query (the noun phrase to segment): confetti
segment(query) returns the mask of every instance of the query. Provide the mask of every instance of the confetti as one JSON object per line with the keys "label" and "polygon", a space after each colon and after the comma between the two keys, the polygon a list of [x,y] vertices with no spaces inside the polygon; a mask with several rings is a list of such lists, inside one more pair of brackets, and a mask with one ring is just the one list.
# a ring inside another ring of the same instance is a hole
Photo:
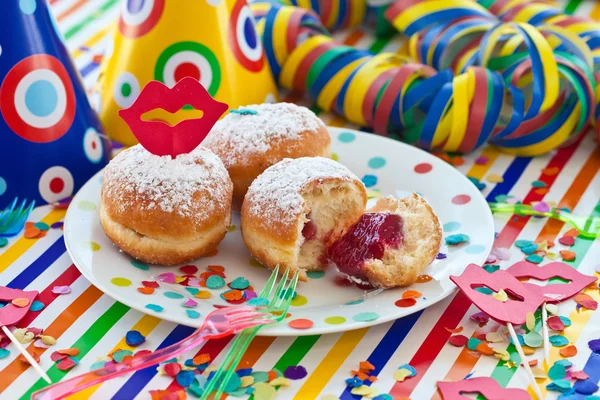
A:
{"label": "confetti", "polygon": [[142,335],[139,331],[135,330],[131,330],[126,333],[125,340],[128,346],[135,347],[136,347],[142,344],[146,341],[146,337]]}
{"label": "confetti", "polygon": [[560,250],[559,252],[561,256],[564,261],[571,261],[575,260],[576,257],[576,253],[572,251],[568,250]]}
{"label": "confetti", "polygon": [[545,213],[549,212],[550,210],[550,208],[546,202],[545,202],[542,201],[537,203],[532,206],[532,209],[538,212]]}
{"label": "confetti", "polygon": [[504,340],[504,337],[498,332],[497,331],[495,332],[494,331],[486,333],[485,338],[488,342],[496,343],[505,341]]}
{"label": "confetti", "polygon": [[37,238],[42,232],[41,230],[37,228],[32,226],[33,227],[26,228],[24,232],[24,237],[30,239]]}
{"label": "confetti", "polygon": [[500,269],[500,266],[498,265],[484,265],[483,268],[485,270],[489,273],[492,273]]}
{"label": "confetti", "polygon": [[149,303],[144,307],[146,308],[156,312],[160,312],[163,311],[163,307],[160,306],[156,304]]}
{"label": "confetti", "polygon": [[524,337],[525,344],[530,347],[535,348],[540,347],[543,343],[543,339],[541,335],[537,332],[533,331],[528,332]]}
{"label": "confetti", "polygon": [[573,379],[580,380],[584,380],[589,378],[589,375],[583,371],[571,371],[571,376]]}
{"label": "confetti", "polygon": [[56,362],[61,360],[67,357],[67,355],[66,354],[62,354],[57,351],[56,351],[52,353],[50,357],[52,361]]}
{"label": "confetti", "polygon": [[143,294],[148,295],[153,294],[155,290],[154,288],[148,287],[139,287],[141,288],[137,288],[137,291]]}
{"label": "confetti", "polygon": [[600,339],[596,339],[588,342],[588,345],[591,351],[592,350],[594,352],[600,352]]}
{"label": "confetti", "polygon": [[194,295],[196,298],[203,299],[207,299],[211,297],[212,296],[211,292],[210,292],[206,290],[201,290]]}
{"label": "confetti", "polygon": [[395,304],[398,307],[403,308],[410,307],[414,306],[417,302],[415,299],[409,298],[411,299],[401,299],[396,301]]}
{"label": "confetti", "polygon": [[548,370],[548,376],[551,380],[555,380],[564,379],[566,375],[566,370],[564,366],[556,363]]}
{"label": "confetti", "polygon": [[557,305],[553,304],[546,304],[545,307],[548,312],[549,313],[553,315],[557,315],[558,313],[558,309]]}
{"label": "confetti", "polygon": [[449,343],[454,346],[459,347],[464,347],[470,339],[466,336],[462,335],[453,335],[448,339],[448,343]]}
{"label": "confetti", "polygon": [[467,347],[471,350],[475,351],[477,347],[481,342],[479,339],[475,338],[469,338],[467,343]]}
{"label": "confetti", "polygon": [[569,236],[578,237],[580,235],[580,231],[579,230],[575,228],[571,228],[571,229],[564,233],[564,236]]}
{"label": "confetti", "polygon": [[7,239],[2,237],[0,237],[0,248],[5,247],[9,243]]}
{"label": "confetti", "polygon": [[406,369],[400,369],[396,371],[395,370],[393,377],[397,382],[403,382],[406,378],[411,377],[411,371],[410,371]]}
{"label": "confetti", "polygon": [[526,314],[526,325],[528,330],[533,330],[535,326],[536,323],[535,316],[533,313],[530,312]]}
{"label": "confetti", "polygon": [[533,374],[536,379],[545,379],[547,378],[547,374],[546,373],[542,368],[536,367],[537,368],[532,368],[532,370]]}
{"label": "confetti", "polygon": [[31,305],[30,307],[30,311],[35,312],[41,311],[45,306],[45,304],[37,300],[34,300]]}
{"label": "confetti", "polygon": [[468,235],[464,234],[455,234],[447,237],[446,237],[445,241],[447,245],[451,246],[452,245],[456,245],[460,244],[464,242],[468,242],[470,239]]}
{"label": "confetti", "polygon": [[66,357],[58,362],[56,366],[57,369],[61,371],[65,371],[69,370],[79,363],[72,357]]}
{"label": "confetti", "polygon": [[564,323],[563,322],[560,317],[556,316],[551,316],[546,321],[548,328],[554,331],[560,331],[558,332],[564,331],[565,327]]}
{"label": "confetti", "polygon": [[514,242],[515,246],[521,249],[525,247],[529,246],[533,244],[533,242],[528,240],[518,240]]}
{"label": "confetti", "polygon": [[574,301],[583,307],[584,307],[590,310],[596,310],[598,305],[597,301],[596,301],[590,296],[584,293],[580,293],[574,296]]}
{"label": "confetti", "polygon": [[11,303],[15,306],[21,308],[28,306],[30,303],[30,301],[26,298],[16,298],[11,301]]}
{"label": "confetti", "polygon": [[16,338],[18,342],[24,344],[28,343],[32,341],[35,335],[31,332],[28,332],[27,329],[21,328],[17,328],[12,332],[14,337]]}
{"label": "confetti", "polygon": [[567,392],[571,390],[571,387],[570,382],[564,379],[557,379],[559,380],[555,380],[546,386],[546,388],[550,391],[558,391],[563,393]]}
{"label": "confetti", "polygon": [[467,176],[467,177],[477,188],[480,191],[485,189],[487,185],[476,178]]}
{"label": "confetti", "polygon": [[158,280],[165,283],[176,283],[176,278],[175,274],[171,272],[166,272],[168,273],[162,273],[157,276]]}
{"label": "confetti", "polygon": [[200,317],[202,315],[198,312],[193,310],[186,310],[186,313],[188,317],[192,319],[196,319]]}
{"label": "confetti", "polygon": [[483,165],[487,164],[489,160],[488,157],[484,156],[480,156],[473,162],[478,165]]}
{"label": "confetti", "polygon": [[296,380],[302,379],[307,376],[307,371],[304,367],[299,365],[300,366],[288,366],[284,372],[284,376],[289,379]]}
{"label": "confetti", "polygon": [[580,380],[576,381],[573,387],[577,393],[590,395],[595,393],[599,388],[597,384],[595,383],[590,379],[585,379],[587,380]]}
{"label": "confetti", "polygon": [[68,348],[66,349],[58,350],[57,353],[64,355],[73,356],[75,357],[79,355],[80,351],[78,348]]}
{"label": "confetti", "polygon": [[122,362],[124,357],[133,355],[133,352],[129,350],[119,350],[115,352],[112,355],[113,360],[118,363]]}
{"label": "confetti", "polygon": [[450,328],[446,327],[444,328],[447,332],[452,333],[458,333],[462,332],[464,328],[461,326],[458,327],[453,329],[454,328]]}
{"label": "confetti", "polygon": [[501,176],[495,173],[491,173],[487,175],[486,180],[491,183],[500,183],[504,182],[504,178]]}
{"label": "confetti", "polygon": [[206,287],[210,289],[219,289],[225,286],[225,280],[221,277],[217,275],[211,275],[206,281]]}
{"label": "confetti", "polygon": [[525,258],[525,260],[535,264],[538,264],[542,262],[544,258],[537,254],[531,254]]}
{"label": "confetti", "polygon": [[158,283],[154,281],[142,281],[142,285],[147,288],[151,288],[155,289],[160,287],[159,283]]}
{"label": "confetti", "polygon": [[[187,387],[191,385],[191,383],[195,380],[193,371],[185,370],[183,370],[176,374],[176,380],[179,385],[183,387]],[[234,375],[232,376],[236,376],[238,375]]]}
{"label": "confetti", "polygon": [[186,266],[181,266],[179,269],[182,273],[188,275],[192,275],[198,272],[198,267],[197,267],[193,265],[184,265]]}
{"label": "confetti", "polygon": [[536,180],[531,183],[532,187],[539,188],[543,188],[547,186],[543,181]]}
{"label": "confetti", "polygon": [[274,400],[276,395],[276,391],[274,387],[269,385],[269,384],[264,382],[260,382],[253,385],[254,390],[253,395],[255,400]]}
{"label": "confetti", "polygon": [[4,348],[0,348],[0,359],[2,359],[8,357],[10,355],[10,351],[9,350]]}
{"label": "confetti", "polygon": [[290,380],[284,377],[277,377],[269,382],[270,385],[273,386],[280,386],[285,387],[290,386]]}
{"label": "confetti", "polygon": [[489,316],[482,312],[478,312],[470,316],[470,319],[478,323],[482,324],[486,324],[489,320]]}
{"label": "confetti", "polygon": [[559,243],[564,245],[567,246],[573,246],[575,242],[575,238],[572,236],[564,236],[558,239]]}
{"label": "confetti", "polygon": [[538,245],[534,243],[530,244],[532,245],[525,246],[521,248],[521,251],[525,254],[530,255],[537,251],[538,249]]}
{"label": "confetti", "polygon": [[497,300],[501,302],[505,302],[508,301],[508,296],[506,292],[502,289],[500,289],[497,293],[493,293],[492,296],[493,297]]}
{"label": "confetti", "polygon": [[569,342],[567,338],[563,336],[559,335],[553,335],[549,337],[549,340],[552,345],[556,347],[561,347],[567,345]]}
{"label": "confetti", "polygon": [[577,348],[573,345],[569,345],[569,346],[562,348],[561,348],[559,352],[561,356],[566,357],[572,357],[576,355],[577,355]]}
{"label": "confetti", "polygon": [[517,367],[517,363],[513,361],[507,361],[502,365],[510,369],[513,369]]}
{"label": "confetti", "polygon": [[189,298],[181,305],[184,307],[195,307],[199,304],[197,302],[190,298]]}
{"label": "confetti", "polygon": [[503,349],[496,349],[494,355],[495,357],[503,361],[509,361],[510,359],[510,353],[507,351]]}
{"label": "confetti", "polygon": [[229,285],[232,289],[244,290],[245,289],[250,285],[249,281],[243,277],[238,277],[233,280]]}
{"label": "confetti", "polygon": [[487,355],[494,355],[495,353],[495,351],[488,345],[484,343],[479,343],[481,344],[477,345],[476,350],[477,351],[482,354]]}
{"label": "confetti", "polygon": [[[55,345],[57,341],[54,337],[47,335],[40,335],[39,338],[42,342],[44,344],[48,346],[50,346]],[[30,333],[32,332],[27,332]]]}

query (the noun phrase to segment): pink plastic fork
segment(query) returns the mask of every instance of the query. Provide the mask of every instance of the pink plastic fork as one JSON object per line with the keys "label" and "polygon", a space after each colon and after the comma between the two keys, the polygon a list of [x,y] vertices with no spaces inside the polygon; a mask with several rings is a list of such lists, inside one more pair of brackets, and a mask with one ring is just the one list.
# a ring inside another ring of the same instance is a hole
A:
{"label": "pink plastic fork", "polygon": [[209,314],[201,327],[188,337],[177,343],[149,354],[143,354],[117,364],[107,366],[46,387],[34,393],[30,399],[35,400],[56,400],[61,399],[87,388],[117,377],[154,365],[177,356],[189,350],[210,339],[214,339],[237,333],[245,329],[273,322],[272,316],[265,313],[264,309],[248,306],[233,306],[216,310]]}

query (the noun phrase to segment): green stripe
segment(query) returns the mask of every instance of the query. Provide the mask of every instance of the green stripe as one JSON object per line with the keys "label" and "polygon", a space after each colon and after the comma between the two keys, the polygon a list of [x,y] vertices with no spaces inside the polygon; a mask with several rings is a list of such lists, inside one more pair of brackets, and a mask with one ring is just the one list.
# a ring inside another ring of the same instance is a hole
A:
{"label": "green stripe", "polygon": [[87,25],[102,16],[105,12],[111,8],[116,4],[118,4],[119,0],[108,0],[97,9],[91,14],[77,24],[73,26],[67,31],[65,32],[64,37],[65,39],[69,39],[76,34]]}
{"label": "green stripe", "polygon": [[395,35],[388,35],[388,36],[376,39],[373,44],[369,47],[369,51],[375,54],[376,54],[380,53],[383,49],[390,41],[393,37]]}
{"label": "green stripe", "polygon": [[[570,249],[576,253],[576,259],[572,261],[562,261],[577,269],[580,265],[586,254],[591,247],[594,241],[593,239],[585,238],[580,236],[576,238],[575,245]],[[509,369],[503,366],[504,361],[499,361],[490,377],[494,378],[499,384],[505,387],[507,386],[510,380],[517,370],[518,369]],[[511,344],[507,349],[511,356],[511,360],[512,360],[520,364],[520,358],[517,353],[515,346]],[[600,217],[600,201],[599,201],[590,216],[595,217]],[[478,399],[482,400],[481,395]]]}
{"label": "green stripe", "polygon": [[573,15],[574,14],[576,10],[582,2],[582,0],[568,0],[567,4],[566,4],[564,9],[565,13],[569,15]]}
{"label": "green stripe", "polygon": [[[121,318],[131,309],[120,302],[115,302],[101,317],[97,319],[77,341],[70,347],[79,349],[80,352],[77,358],[82,359],[115,324]],[[69,371],[61,371],[56,368],[56,364],[46,371],[54,384],[61,380]],[[41,377],[19,400],[26,400],[30,399],[32,393],[48,385]]]}

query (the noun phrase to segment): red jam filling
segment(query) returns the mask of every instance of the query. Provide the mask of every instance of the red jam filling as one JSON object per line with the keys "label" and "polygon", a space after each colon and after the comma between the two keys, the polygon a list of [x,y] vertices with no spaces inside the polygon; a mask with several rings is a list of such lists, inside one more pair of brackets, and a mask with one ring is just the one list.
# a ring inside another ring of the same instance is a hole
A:
{"label": "red jam filling", "polygon": [[402,233],[403,221],[399,215],[390,213],[366,213],[354,224],[348,230],[345,235],[334,242],[328,249],[328,255],[330,259],[337,267],[340,272],[367,282],[368,280],[363,271],[365,261],[372,259],[382,259],[386,248],[396,249],[404,242]]}
{"label": "red jam filling", "polygon": [[302,234],[305,239],[305,241],[309,241],[315,239],[317,234],[317,227],[315,223],[311,220],[310,219],[311,217],[310,212],[307,216],[308,220],[309,219],[305,224],[302,230]]}

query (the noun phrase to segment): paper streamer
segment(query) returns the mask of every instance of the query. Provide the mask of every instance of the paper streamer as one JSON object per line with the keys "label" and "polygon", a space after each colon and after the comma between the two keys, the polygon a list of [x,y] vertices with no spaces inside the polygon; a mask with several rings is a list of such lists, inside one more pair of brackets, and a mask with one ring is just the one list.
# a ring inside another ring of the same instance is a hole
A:
{"label": "paper streamer", "polygon": [[[523,4],[519,12],[515,11],[515,2],[500,2],[460,0],[402,0],[391,5],[384,14],[395,28],[409,36],[410,59],[391,53],[376,54],[340,44],[331,38],[326,27],[333,29],[352,25],[368,14],[364,0],[311,1],[287,0],[289,5],[263,0],[251,3],[272,72],[281,86],[307,94],[323,110],[338,113],[354,124],[372,127],[376,133],[396,137],[425,149],[467,153],[488,142],[516,155],[531,156],[545,153],[577,139],[595,119],[597,101],[594,74],[595,47],[600,47],[600,35],[591,29],[599,24],[577,22],[579,17],[568,17],[546,4]],[[552,18],[554,23],[540,23]]]}

